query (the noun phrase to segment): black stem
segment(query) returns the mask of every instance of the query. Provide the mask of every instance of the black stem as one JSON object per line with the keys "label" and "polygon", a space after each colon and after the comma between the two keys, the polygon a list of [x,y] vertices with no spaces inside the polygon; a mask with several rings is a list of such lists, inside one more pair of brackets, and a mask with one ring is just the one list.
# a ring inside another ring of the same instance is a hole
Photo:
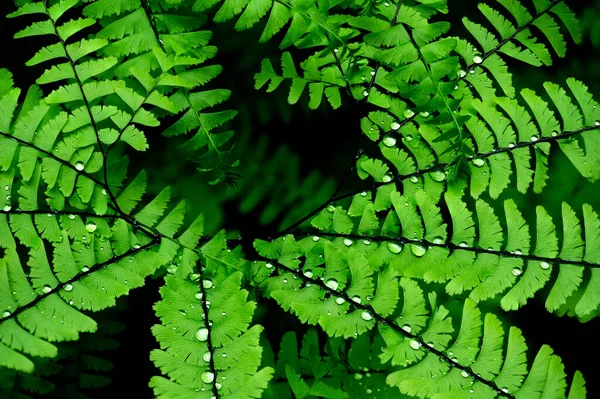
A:
{"label": "black stem", "polygon": [[471,377],[483,384],[491,388],[501,396],[512,399],[516,397],[505,392],[492,381],[487,380],[481,377],[469,367],[462,365],[445,353],[432,347],[419,336],[411,333],[405,330],[394,321],[378,314],[371,306],[356,302],[345,292],[335,290],[327,286],[324,282],[317,278],[310,278],[301,273],[297,273],[297,271],[277,262],[267,258],[260,257],[264,261],[270,262],[278,269],[282,269],[289,273],[293,273],[306,282],[316,285],[330,294],[334,296],[341,297],[352,306],[357,309],[369,312],[376,321],[380,324],[387,325],[397,332],[408,338],[419,342],[419,347],[436,355],[448,363],[453,367],[466,372]]}

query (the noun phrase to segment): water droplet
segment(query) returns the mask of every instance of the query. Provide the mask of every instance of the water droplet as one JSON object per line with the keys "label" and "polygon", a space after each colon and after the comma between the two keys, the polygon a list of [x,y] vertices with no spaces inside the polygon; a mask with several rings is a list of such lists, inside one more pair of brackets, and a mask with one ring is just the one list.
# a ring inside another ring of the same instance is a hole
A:
{"label": "water droplet", "polygon": [[311,270],[308,270],[304,272],[303,275],[308,278],[312,278],[314,274],[313,273]]}
{"label": "water droplet", "polygon": [[468,245],[466,242],[461,242],[460,244],[459,242],[459,247],[465,248],[469,246]]}
{"label": "water droplet", "polygon": [[446,178],[446,174],[441,170],[437,170],[430,173],[430,177],[433,178],[431,179],[437,182],[441,182],[445,180]]}
{"label": "water droplet", "polygon": [[[216,384],[215,382],[215,387],[218,391],[219,390],[222,388],[222,384],[221,384],[217,382]],[[213,398],[217,399],[213,396],[212,398]]]}
{"label": "water droplet", "polygon": [[594,123],[594,124],[596,127],[600,126],[600,121],[596,120]]}
{"label": "water droplet", "polygon": [[558,136],[558,132],[557,131],[553,131],[551,134],[553,138],[554,137]]}
{"label": "water droplet", "polygon": [[85,227],[87,232],[92,233],[96,231],[97,227],[95,223],[87,223]]}
{"label": "water droplet", "polygon": [[512,268],[512,274],[515,276],[520,276],[522,274],[522,270],[518,268],[514,268],[513,270]]}
{"label": "water droplet", "polygon": [[205,352],[202,356],[203,361],[208,363],[209,361],[210,363],[211,357],[211,353],[209,352]]}
{"label": "water droplet", "polygon": [[207,384],[212,383],[214,380],[215,374],[209,371],[206,371],[201,374],[201,381]]}
{"label": "water droplet", "polygon": [[3,318],[6,318],[10,316],[12,314],[8,311],[4,311],[2,315]]}
{"label": "water droplet", "polygon": [[369,245],[371,244],[371,240],[368,239],[364,239],[363,242],[364,245]]}
{"label": "water droplet", "polygon": [[509,143],[508,146],[508,148],[514,148],[515,146],[515,144],[513,143]]}
{"label": "water droplet", "polygon": [[462,372],[461,370],[461,376],[465,378],[469,377],[469,373],[467,371],[463,370]]}
{"label": "water droplet", "polygon": [[385,137],[383,141],[383,144],[388,147],[392,147],[395,145],[396,145],[397,140],[395,138],[391,137]]}
{"label": "water droplet", "polygon": [[196,333],[195,335],[197,340],[202,342],[207,340],[209,335],[209,330],[206,328],[200,328]]}
{"label": "water droplet", "polygon": [[441,237],[436,237],[434,238],[433,238],[432,242],[435,244],[442,245],[440,244],[445,244],[445,240]]}
{"label": "water droplet", "polygon": [[389,251],[395,254],[399,254],[402,251],[403,247],[401,244],[396,243],[392,242],[388,242],[387,246]]}
{"label": "water droplet", "polygon": [[502,392],[507,393],[509,392],[508,388],[502,388],[502,390],[501,388]]}
{"label": "water droplet", "polygon": [[360,296],[353,296],[352,299],[352,301],[358,304],[362,303],[361,302],[361,300]]}
{"label": "water droplet", "polygon": [[363,311],[361,314],[361,318],[366,321],[370,321],[373,317],[371,313],[367,311]]}
{"label": "water droplet", "polygon": [[345,299],[341,297],[339,297],[335,299],[336,304],[341,305],[344,303],[345,303]]}
{"label": "water droplet", "polygon": [[361,380],[363,377],[363,375],[359,373],[355,373],[354,376],[356,380]]}
{"label": "water droplet", "polygon": [[335,207],[333,205],[329,205],[327,208],[327,211],[331,213],[333,213],[335,211]]}
{"label": "water droplet", "polygon": [[411,176],[409,180],[410,180],[411,183],[418,183],[419,180],[417,176]]}
{"label": "water droplet", "polygon": [[421,343],[416,340],[410,340],[409,344],[412,349],[417,350],[421,347]]}
{"label": "water droplet", "polygon": [[3,211],[5,212],[9,212],[12,209],[10,205],[7,205],[3,207]]}
{"label": "water droplet", "polygon": [[402,330],[406,331],[406,332],[410,333],[412,329],[409,325],[404,325],[403,327],[402,325]]}
{"label": "water droplet", "polygon": [[473,62],[476,64],[481,64],[483,61],[483,59],[481,55],[480,54],[476,54],[473,58]]}
{"label": "water droplet", "polygon": [[349,246],[350,246],[354,243],[353,242],[351,239],[347,238],[346,237],[343,241],[344,245]]}
{"label": "water droplet", "polygon": [[313,236],[312,240],[315,242],[319,241],[320,237],[318,236]]}
{"label": "water droplet", "polygon": [[265,266],[268,270],[269,269],[273,268],[273,264],[269,263],[266,263]]}
{"label": "water droplet", "polygon": [[544,270],[548,270],[550,268],[550,264],[547,262],[544,261],[540,262],[540,267]]}
{"label": "water droplet", "polygon": [[70,284],[66,284],[63,288],[64,288],[64,290],[68,292],[72,291],[73,287],[74,286]]}
{"label": "water droplet", "polygon": [[286,284],[288,283],[288,279],[283,279],[283,283]]}
{"label": "water droplet", "polygon": [[101,192],[102,194],[102,195],[106,196],[107,195],[107,191],[104,189],[103,188]]}
{"label": "water droplet", "polygon": [[199,293],[201,292],[195,294],[195,298],[199,300],[202,300],[203,296],[203,293]]}
{"label": "water droplet", "polygon": [[384,5],[387,7],[389,7],[390,3],[389,2],[385,2]]}
{"label": "water droplet", "polygon": [[536,142],[540,139],[538,137],[534,135],[535,136],[533,136],[530,138],[531,142]]}
{"label": "water droplet", "polygon": [[335,48],[333,51],[336,53],[340,52],[339,51],[339,49]]}
{"label": "water droplet", "polygon": [[226,352],[225,354],[224,352],[221,356],[224,358],[228,357],[227,356]]}
{"label": "water droplet", "polygon": [[51,292],[52,290],[52,288],[50,286],[46,285],[42,288],[42,290],[45,294],[46,292],[46,294]]}
{"label": "water droplet", "polygon": [[397,130],[402,126],[397,122],[392,122],[390,126],[392,130],[396,131]]}
{"label": "water droplet", "polygon": [[75,165],[75,169],[79,171],[83,171],[85,166],[83,162],[76,162]]}
{"label": "water droplet", "polygon": [[412,135],[408,135],[405,137],[405,141],[410,142],[413,140],[413,136]]}
{"label": "water droplet", "polygon": [[422,257],[426,252],[427,251],[426,247],[420,244],[412,244],[411,247],[411,251],[415,257]]}
{"label": "water droplet", "polygon": [[385,174],[382,178],[382,182],[387,183],[393,180],[392,176],[390,174]]}
{"label": "water droplet", "polygon": [[473,165],[476,167],[481,167],[485,164],[485,160],[481,158],[474,158],[472,161]]}
{"label": "water droplet", "polygon": [[427,111],[421,111],[419,114],[421,117],[426,118],[431,114]]}
{"label": "water droplet", "polygon": [[83,266],[81,270],[83,273],[87,273],[89,270],[89,268],[84,266],[84,268]]}
{"label": "water droplet", "polygon": [[376,72],[375,71],[371,71],[370,74],[371,76],[375,76]]}
{"label": "water droplet", "polygon": [[415,114],[413,110],[411,109],[408,109],[404,110],[403,114],[406,119],[412,118]]}
{"label": "water droplet", "polygon": [[202,285],[203,283],[203,288],[208,289],[209,289],[213,286],[213,282],[210,280],[203,280]]}
{"label": "water droplet", "polygon": [[361,77],[361,81],[362,79],[363,81],[367,79],[366,78],[363,74]]}
{"label": "water droplet", "polygon": [[[141,248],[142,247],[138,244],[135,244],[134,246],[134,250],[135,248],[136,250]],[[199,279],[199,274],[198,277]]]}
{"label": "water droplet", "polygon": [[467,74],[468,73],[464,70],[463,69],[459,69],[457,73],[457,76],[460,78],[464,78]]}
{"label": "water droplet", "polygon": [[367,97],[369,94],[367,90],[364,90],[362,94],[363,94],[364,97]]}
{"label": "water droplet", "polygon": [[5,185],[4,189],[7,191],[10,190],[10,186],[9,185]]}
{"label": "water droplet", "polygon": [[517,255],[522,255],[522,251],[518,249],[513,252]]}
{"label": "water droplet", "polygon": [[327,287],[333,290],[337,290],[339,286],[338,282],[334,279],[329,279],[325,284]]}

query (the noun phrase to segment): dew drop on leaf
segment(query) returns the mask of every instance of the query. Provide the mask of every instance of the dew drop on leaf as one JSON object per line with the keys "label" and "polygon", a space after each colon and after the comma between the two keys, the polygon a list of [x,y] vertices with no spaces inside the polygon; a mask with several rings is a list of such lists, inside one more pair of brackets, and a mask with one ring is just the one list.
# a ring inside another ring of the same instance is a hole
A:
{"label": "dew drop on leaf", "polygon": [[333,290],[337,290],[339,286],[338,282],[334,279],[329,279],[325,284],[327,287]]}
{"label": "dew drop on leaf", "polygon": [[403,247],[403,246],[397,243],[390,242],[389,241],[387,245],[389,251],[395,254],[399,254],[402,251]]}
{"label": "dew drop on leaf", "polygon": [[409,345],[412,349],[417,350],[421,347],[421,343],[416,340],[410,340]]}
{"label": "dew drop on leaf", "polygon": [[474,158],[472,161],[473,165],[476,167],[481,167],[485,164],[485,160],[481,158]]}
{"label": "dew drop on leaf", "polygon": [[87,232],[92,233],[96,231],[97,227],[95,223],[87,223],[85,227]]}
{"label": "dew drop on leaf", "polygon": [[391,137],[385,137],[383,141],[383,144],[388,147],[392,147],[397,144],[395,143],[397,142],[395,138]]}
{"label": "dew drop on leaf", "polygon": [[206,371],[201,374],[201,381],[207,384],[212,383],[214,380],[215,374],[210,371]]}
{"label": "dew drop on leaf", "polygon": [[412,244],[411,247],[411,251],[414,256],[418,257],[422,257],[427,251],[426,247],[420,244]]}
{"label": "dew drop on leaf", "polygon": [[199,329],[198,329],[195,335],[197,340],[203,342],[207,340],[209,335],[209,330],[206,328],[201,328]]}

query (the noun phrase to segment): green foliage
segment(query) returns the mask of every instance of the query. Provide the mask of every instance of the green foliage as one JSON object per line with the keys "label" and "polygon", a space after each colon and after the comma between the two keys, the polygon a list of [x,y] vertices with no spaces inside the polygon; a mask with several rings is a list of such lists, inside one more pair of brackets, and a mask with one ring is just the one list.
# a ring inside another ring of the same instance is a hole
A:
{"label": "green foliage", "polygon": [[[531,356],[522,332],[493,313],[519,310],[538,293],[549,312],[588,321],[600,314],[600,219],[590,204],[575,210],[565,202],[557,218],[541,202],[533,213],[516,205],[524,195],[545,193],[557,147],[580,175],[592,182],[600,179],[600,111],[587,86],[571,77],[564,87],[546,81],[543,99],[530,89],[515,90],[506,58],[541,68],[566,55],[567,32],[576,43],[582,41],[578,21],[564,0],[498,0],[498,5],[478,5],[487,26],[463,18],[463,26],[477,44],[453,35],[444,15],[451,11],[444,0],[385,1],[339,0],[48,0],[16,2],[20,7],[8,17],[34,18],[15,38],[47,37],[48,42],[26,64],[47,68],[25,94],[15,87],[11,72],[0,68],[0,190],[6,191],[0,202],[0,392],[78,396],[78,388],[101,387],[109,381],[90,372],[110,370],[111,364],[93,353],[115,346],[98,328],[96,312],[109,308],[151,276],[165,279],[154,309],[161,323],[151,328],[159,347],[149,357],[162,373],[149,381],[157,398],[322,398],[411,397],[443,399],[506,397],[522,399],[587,397],[582,373],[566,370],[560,357],[545,343]],[[255,76],[255,87],[270,92],[290,81],[288,102],[295,105],[308,95],[308,108],[317,109],[326,101],[335,109],[356,101],[361,131],[371,143],[355,157],[353,168],[369,185],[340,195],[341,186],[312,173],[299,187],[299,161],[284,148],[270,155],[265,141],[242,143],[244,151],[262,162],[247,166],[234,159],[231,125],[238,111],[220,108],[233,92],[208,85],[223,72],[221,66],[207,63],[217,55],[208,20],[219,23],[234,19],[234,30],[261,29],[260,42],[281,36],[281,69],[265,58]],[[147,194],[148,173],[134,166],[129,174],[129,156],[150,149],[145,131],[189,138],[177,146],[216,182],[239,187],[214,198],[216,204],[241,196],[240,214],[265,204],[257,222],[282,228],[264,236],[228,240],[224,230],[205,236],[203,214],[186,221],[186,200],[172,204],[170,187],[162,187],[156,195]],[[260,306],[272,302],[310,326],[299,345],[296,331],[285,332],[281,341],[263,333]],[[459,310],[451,304],[456,295],[462,302]],[[64,367],[74,358],[78,368]],[[242,164],[242,175],[232,171]]]}

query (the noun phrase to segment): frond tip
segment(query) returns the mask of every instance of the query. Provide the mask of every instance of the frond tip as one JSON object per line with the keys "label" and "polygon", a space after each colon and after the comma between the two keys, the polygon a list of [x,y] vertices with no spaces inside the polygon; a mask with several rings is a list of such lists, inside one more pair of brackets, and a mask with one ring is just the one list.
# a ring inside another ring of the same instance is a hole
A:
{"label": "frond tip", "polygon": [[162,348],[151,351],[151,358],[168,378],[156,376],[151,379],[150,384],[158,398],[231,398],[240,399],[260,398],[275,370],[268,367],[258,370],[261,360],[262,349],[259,344],[259,337],[263,327],[257,325],[249,327],[256,304],[247,300],[248,291],[240,289],[242,276],[239,271],[228,276],[214,275],[210,277],[193,274],[186,278],[167,276],[165,286],[160,289],[162,300],[155,305],[155,309],[163,324],[152,327],[152,331]]}

